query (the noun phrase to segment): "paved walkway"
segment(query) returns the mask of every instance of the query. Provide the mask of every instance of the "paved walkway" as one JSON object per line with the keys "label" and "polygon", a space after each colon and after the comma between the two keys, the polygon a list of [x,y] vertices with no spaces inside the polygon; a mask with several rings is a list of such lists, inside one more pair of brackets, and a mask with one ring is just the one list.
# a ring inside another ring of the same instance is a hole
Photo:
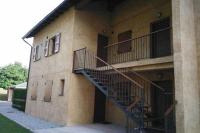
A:
{"label": "paved walkway", "polygon": [[48,129],[44,129],[35,131],[35,133],[125,133],[125,129],[115,125],[110,124],[106,125],[102,124],[93,124],[89,125],[80,126],[64,127],[60,128]]}
{"label": "paved walkway", "polygon": [[18,110],[11,107],[11,103],[2,101],[0,101],[0,114],[4,115],[5,116],[11,120],[12,120],[24,127],[32,131],[38,130],[41,129],[54,128],[59,127],[58,125],[48,122],[45,121],[28,115],[23,112],[19,111]]}
{"label": "paved walkway", "polygon": [[115,125],[109,124],[95,124],[80,126],[62,127],[58,125],[42,120],[28,115],[11,107],[11,103],[7,102],[0,101],[0,114],[1,114],[14,121],[19,124],[35,133],[125,133],[125,129],[121,127]]}

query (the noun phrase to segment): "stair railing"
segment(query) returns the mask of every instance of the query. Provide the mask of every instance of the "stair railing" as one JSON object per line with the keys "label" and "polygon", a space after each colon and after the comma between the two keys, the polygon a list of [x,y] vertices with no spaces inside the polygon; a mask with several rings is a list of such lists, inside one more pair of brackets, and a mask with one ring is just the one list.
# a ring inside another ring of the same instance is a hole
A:
{"label": "stair railing", "polygon": [[[121,69],[117,69],[100,58],[96,56],[93,52],[89,51],[85,48],[73,52],[74,56],[73,71],[77,73],[81,70],[83,70],[90,73],[90,76],[95,78],[95,80],[101,83],[106,86],[107,90],[107,94],[109,98],[113,99],[115,101],[124,109],[125,113],[128,112],[128,115],[136,113],[139,113],[137,119],[137,123],[139,127],[139,130],[143,128],[144,128],[143,116],[144,96],[144,87],[140,84],[131,78],[126,74],[129,70]],[[137,103],[138,110],[134,110],[134,108],[133,103],[135,102],[136,98],[140,98],[140,102]],[[130,111],[128,106],[132,106]],[[130,116],[133,117],[133,115]],[[97,67],[100,66],[102,67]]]}
{"label": "stair railing", "polygon": [[[91,75],[92,76],[96,78],[96,80],[106,86],[107,90],[106,89],[108,98],[112,98],[119,103],[120,103],[120,106],[126,107],[126,111],[136,115],[138,115],[138,119],[137,123],[139,126],[139,130],[143,129],[145,127],[144,118],[144,107],[150,105],[149,101],[148,103],[149,97],[147,96],[151,93],[145,91],[147,87],[142,84],[145,82],[147,82],[154,86],[164,93],[165,89],[147,79],[138,73],[134,71],[132,71],[128,69],[118,69],[114,67],[100,58],[96,56],[93,52],[88,51],[87,48],[85,48],[74,51],[74,55],[73,70],[74,72],[78,72],[80,70],[90,71]],[[132,133],[134,129],[133,128],[134,126],[130,124],[127,124],[129,133]],[[138,78],[140,78],[142,82],[139,82],[129,74],[133,74]],[[136,103],[138,97],[140,100]],[[139,114],[137,114],[138,112],[139,110]]]}

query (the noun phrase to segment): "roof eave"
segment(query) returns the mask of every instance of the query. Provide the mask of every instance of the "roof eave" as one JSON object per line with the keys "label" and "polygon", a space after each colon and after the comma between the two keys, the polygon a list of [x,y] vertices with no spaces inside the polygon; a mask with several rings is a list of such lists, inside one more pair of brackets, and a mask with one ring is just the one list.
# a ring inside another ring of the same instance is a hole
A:
{"label": "roof eave", "polygon": [[45,17],[37,24],[28,32],[21,38],[23,39],[33,37],[34,37],[35,33],[36,34],[43,28],[53,21],[59,16],[66,10],[72,6],[76,1],[77,0],[65,0],[59,5]]}

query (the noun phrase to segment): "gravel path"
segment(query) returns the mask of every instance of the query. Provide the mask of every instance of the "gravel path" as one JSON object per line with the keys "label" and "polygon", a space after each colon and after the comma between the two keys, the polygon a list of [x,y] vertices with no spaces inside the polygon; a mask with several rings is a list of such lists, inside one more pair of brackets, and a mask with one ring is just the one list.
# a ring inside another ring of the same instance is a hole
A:
{"label": "gravel path", "polygon": [[56,125],[56,124],[45,121],[28,115],[23,112],[19,111],[18,110],[11,107],[11,103],[2,101],[0,101],[0,114],[1,114],[5,116],[11,120],[12,120],[24,127],[34,132],[35,130],[46,129],[59,127],[61,126]]}

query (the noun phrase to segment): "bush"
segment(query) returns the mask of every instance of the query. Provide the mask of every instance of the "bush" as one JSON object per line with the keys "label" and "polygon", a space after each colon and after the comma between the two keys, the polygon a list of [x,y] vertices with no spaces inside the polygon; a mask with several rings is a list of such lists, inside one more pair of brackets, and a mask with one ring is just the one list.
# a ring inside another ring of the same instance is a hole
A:
{"label": "bush", "polygon": [[13,107],[18,109],[22,111],[25,111],[25,107],[26,101],[27,90],[15,89],[14,88],[13,96],[12,105]]}

